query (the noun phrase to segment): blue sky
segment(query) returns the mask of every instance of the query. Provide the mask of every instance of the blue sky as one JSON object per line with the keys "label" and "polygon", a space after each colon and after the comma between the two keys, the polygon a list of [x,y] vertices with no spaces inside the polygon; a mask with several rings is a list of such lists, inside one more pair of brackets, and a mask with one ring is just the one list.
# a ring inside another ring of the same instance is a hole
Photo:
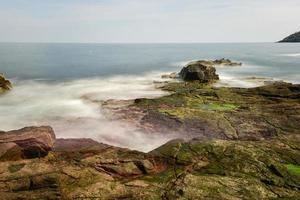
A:
{"label": "blue sky", "polygon": [[300,30],[300,0],[0,0],[0,41],[5,42],[269,42],[278,40],[289,34]]}

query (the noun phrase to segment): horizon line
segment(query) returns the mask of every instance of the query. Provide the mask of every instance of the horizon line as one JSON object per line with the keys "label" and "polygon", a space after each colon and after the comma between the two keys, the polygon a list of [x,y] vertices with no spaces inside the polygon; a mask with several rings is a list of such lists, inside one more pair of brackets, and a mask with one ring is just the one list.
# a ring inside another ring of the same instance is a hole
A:
{"label": "horizon line", "polygon": [[68,41],[62,42],[53,42],[49,41],[45,42],[37,41],[36,42],[30,41],[0,41],[0,43],[11,43],[15,44],[19,43],[20,44],[248,44],[267,43],[277,43],[280,41],[271,41],[245,42],[72,42]]}

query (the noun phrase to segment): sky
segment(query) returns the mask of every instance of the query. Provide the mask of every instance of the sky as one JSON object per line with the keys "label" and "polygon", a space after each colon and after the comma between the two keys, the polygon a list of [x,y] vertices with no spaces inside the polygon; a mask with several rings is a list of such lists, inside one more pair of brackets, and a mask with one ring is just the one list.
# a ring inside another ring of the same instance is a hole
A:
{"label": "sky", "polygon": [[0,0],[0,42],[68,42],[127,43],[163,43],[176,42],[181,43],[204,42],[271,42],[279,40],[290,34],[300,30],[300,0]]}

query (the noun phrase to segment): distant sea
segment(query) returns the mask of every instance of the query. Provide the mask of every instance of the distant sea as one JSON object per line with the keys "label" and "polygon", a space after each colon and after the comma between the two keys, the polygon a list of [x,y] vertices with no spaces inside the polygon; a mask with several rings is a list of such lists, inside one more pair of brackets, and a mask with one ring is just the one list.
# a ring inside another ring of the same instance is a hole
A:
{"label": "distant sea", "polygon": [[129,99],[141,97],[155,98],[167,94],[155,88],[153,81],[161,81],[161,74],[173,72],[179,72],[184,65],[191,60],[228,58],[232,60],[242,62],[244,66],[238,67],[216,67],[221,80],[215,86],[252,87],[261,85],[264,80],[282,80],[295,83],[300,83],[300,44],[280,43],[274,43],[194,44],[101,44],[41,43],[0,43],[0,71],[14,82],[14,90],[0,97],[0,130],[16,129],[31,125],[52,125],[58,137],[89,137],[101,142],[146,151],[160,145],[173,137],[166,133],[160,134],[147,135],[131,125],[120,121],[112,120],[106,118],[100,105],[92,102],[110,99]]}

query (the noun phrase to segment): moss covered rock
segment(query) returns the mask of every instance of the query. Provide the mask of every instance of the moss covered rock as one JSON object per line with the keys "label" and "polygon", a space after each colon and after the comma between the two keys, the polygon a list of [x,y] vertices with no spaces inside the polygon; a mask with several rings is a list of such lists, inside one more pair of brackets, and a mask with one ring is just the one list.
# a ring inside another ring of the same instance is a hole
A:
{"label": "moss covered rock", "polygon": [[[100,144],[94,141],[79,139],[74,139],[60,142],[58,150],[49,153],[46,157],[37,159],[27,159],[16,161],[0,161],[0,191],[3,199],[120,199],[145,199],[149,200],[164,199],[268,199],[285,198],[296,199],[300,197],[300,177],[298,173],[298,168],[300,164],[300,156],[299,139],[291,136],[260,141],[217,140],[213,139],[208,140],[196,139],[188,141],[182,140],[174,140],[148,153],[144,153]],[[79,143],[81,147],[76,150],[74,146],[78,146]]]}
{"label": "moss covered rock", "polygon": [[[171,82],[161,88],[170,92],[170,95],[154,99],[137,99],[134,104],[130,106],[125,110],[126,114],[124,117],[137,117],[130,114],[130,110],[140,110],[140,126],[150,132],[156,132],[168,134],[179,133],[180,137],[188,139],[195,138],[210,138],[229,139],[252,140],[261,140],[286,135],[297,135],[300,129],[300,86],[282,82],[272,84],[256,88],[216,88],[197,82]],[[118,112],[123,112],[121,108]]]}

